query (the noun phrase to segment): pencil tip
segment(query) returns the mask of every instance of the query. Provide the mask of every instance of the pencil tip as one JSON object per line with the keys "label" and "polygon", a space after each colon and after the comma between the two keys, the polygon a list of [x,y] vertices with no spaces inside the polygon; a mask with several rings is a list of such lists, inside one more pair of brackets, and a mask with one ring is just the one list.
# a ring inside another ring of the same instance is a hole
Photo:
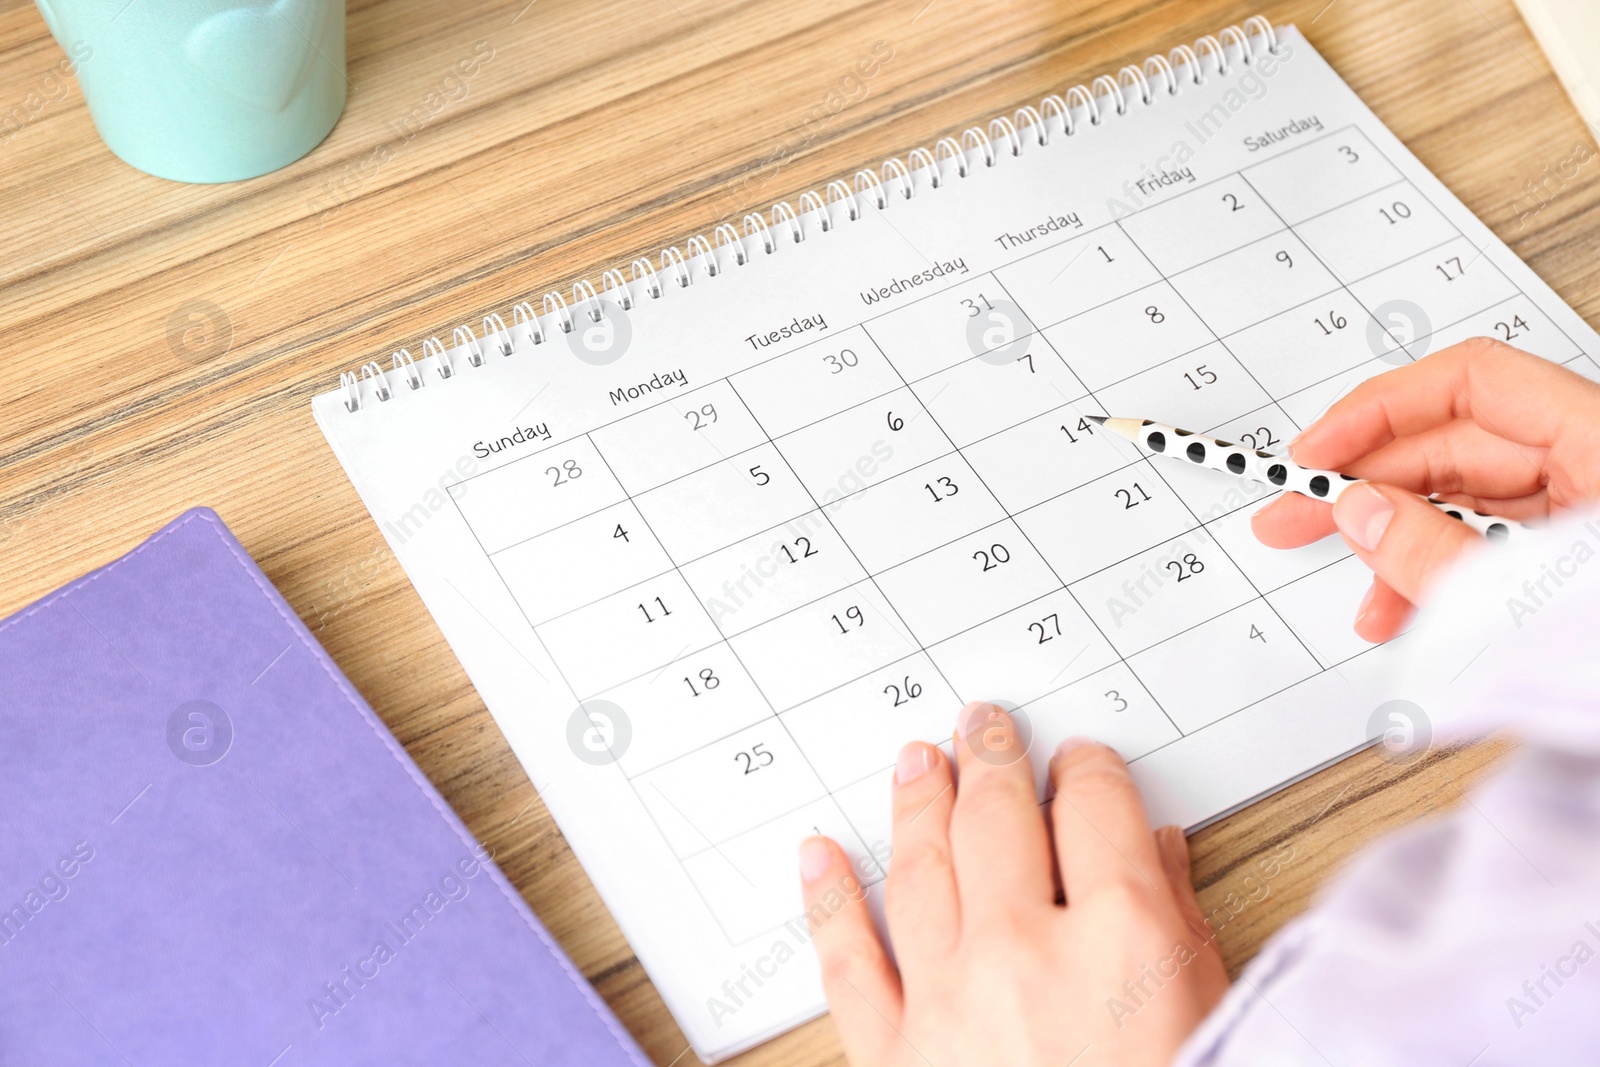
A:
{"label": "pencil tip", "polygon": [[1104,416],[1087,415],[1086,418],[1097,425],[1104,425],[1108,418]]}

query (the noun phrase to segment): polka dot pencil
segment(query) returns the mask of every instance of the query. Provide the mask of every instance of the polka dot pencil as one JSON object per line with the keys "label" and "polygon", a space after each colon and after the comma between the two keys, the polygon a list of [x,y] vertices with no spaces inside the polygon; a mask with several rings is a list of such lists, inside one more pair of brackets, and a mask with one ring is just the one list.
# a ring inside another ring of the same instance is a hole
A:
{"label": "polka dot pencil", "polygon": [[[1087,416],[1106,429],[1134,443],[1145,452],[1190,463],[1331,503],[1347,488],[1364,480],[1335,472],[1302,467],[1285,456],[1276,455],[1146,419]],[[1504,541],[1521,524],[1433,498],[1423,499],[1493,541]]]}

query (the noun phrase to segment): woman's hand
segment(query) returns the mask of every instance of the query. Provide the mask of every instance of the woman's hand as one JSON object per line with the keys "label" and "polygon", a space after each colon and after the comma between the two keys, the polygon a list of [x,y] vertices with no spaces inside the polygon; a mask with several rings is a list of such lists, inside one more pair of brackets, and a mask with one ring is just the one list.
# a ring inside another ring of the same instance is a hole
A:
{"label": "woman's hand", "polygon": [[1336,470],[1387,484],[1351,487],[1332,505],[1288,493],[1255,514],[1252,527],[1262,543],[1279,548],[1299,547],[1337,531],[1376,576],[1354,622],[1358,635],[1372,642],[1385,641],[1400,632],[1438,574],[1481,537],[1411,494],[1434,494],[1477,510],[1519,520],[1543,518],[1555,511],[1600,498],[1600,387],[1562,367],[1485,337],[1462,343],[1361,384],[1290,444],[1291,458],[1304,466]]}
{"label": "woman's hand", "polygon": [[898,965],[891,963],[874,930],[860,886],[846,857],[830,839],[810,838],[801,847],[802,882],[829,1003],[844,1047],[855,1067],[1164,1065],[1223,994],[1229,981],[1201,916],[1189,878],[1188,846],[1178,827],[1151,832],[1138,792],[1122,760],[1110,749],[1092,742],[1064,743],[1049,767],[1056,789],[1048,826],[1036,801],[1032,771],[1011,717],[993,704],[973,704],[962,710],[955,743],[961,786],[938,747],[915,741],[902,750],[895,775],[893,853],[886,889],[887,921]]}

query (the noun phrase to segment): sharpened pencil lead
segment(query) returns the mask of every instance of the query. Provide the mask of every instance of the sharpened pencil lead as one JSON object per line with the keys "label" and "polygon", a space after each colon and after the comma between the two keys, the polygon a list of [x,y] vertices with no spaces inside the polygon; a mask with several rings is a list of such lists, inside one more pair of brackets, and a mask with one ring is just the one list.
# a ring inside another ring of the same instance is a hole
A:
{"label": "sharpened pencil lead", "polygon": [[1086,418],[1090,421],[1098,425],[1104,425],[1107,420],[1106,416],[1087,415]]}
{"label": "sharpened pencil lead", "polygon": [[1140,430],[1146,425],[1148,420],[1114,417],[1102,417],[1095,420],[1108,431],[1135,443],[1139,442]]}

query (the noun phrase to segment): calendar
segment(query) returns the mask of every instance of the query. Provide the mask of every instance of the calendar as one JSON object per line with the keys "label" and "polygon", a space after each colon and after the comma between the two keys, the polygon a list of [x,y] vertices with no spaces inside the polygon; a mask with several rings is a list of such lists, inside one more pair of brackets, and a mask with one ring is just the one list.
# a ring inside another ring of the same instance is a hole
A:
{"label": "calendar", "polygon": [[1489,334],[1595,377],[1596,335],[1402,147],[1297,32],[1254,20],[856,175],[576,288],[513,307],[349,374],[313,408],[332,447],[698,1054],[715,1061],[825,1010],[799,897],[795,848],[810,833],[829,834],[851,855],[876,907],[893,853],[889,814],[894,755],[912,738],[948,745],[957,709],[980,698],[1011,708],[1026,735],[1043,802],[1047,758],[1062,737],[1089,734],[1129,760],[1155,820],[1197,826],[1366,745],[1375,708],[1400,694],[1390,674],[1396,646],[1368,646],[1350,628],[1369,576],[1337,538],[1288,553],[1255,542],[1249,516],[1273,494],[1205,470],[1151,462],[1087,416],[1152,417],[1276,452],[1355,384],[1472,336]]}

